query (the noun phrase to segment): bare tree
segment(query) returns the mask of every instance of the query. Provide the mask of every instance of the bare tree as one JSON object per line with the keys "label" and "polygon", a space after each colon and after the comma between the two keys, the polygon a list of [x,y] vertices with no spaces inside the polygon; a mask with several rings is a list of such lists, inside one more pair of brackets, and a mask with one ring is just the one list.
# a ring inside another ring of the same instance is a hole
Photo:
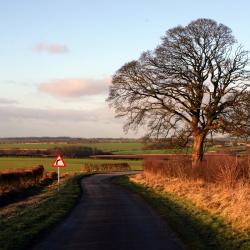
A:
{"label": "bare tree", "polygon": [[146,126],[151,137],[181,136],[185,138],[192,136],[194,141],[192,158],[193,166],[197,166],[203,157],[203,144],[208,132],[233,132],[245,123],[249,129],[249,123],[245,122],[246,116],[242,115],[237,115],[237,124],[231,121],[237,113],[246,103],[247,98],[243,98],[248,89],[249,72],[247,68],[249,63],[248,54],[241,46],[237,46],[237,42],[232,34],[231,29],[210,19],[199,19],[184,27],[179,26],[167,31],[160,45],[153,51],[148,51],[142,54],[139,60],[128,62],[118,70],[113,77],[108,99],[107,100],[115,109],[117,117],[127,117],[125,129],[135,129],[141,126]]}

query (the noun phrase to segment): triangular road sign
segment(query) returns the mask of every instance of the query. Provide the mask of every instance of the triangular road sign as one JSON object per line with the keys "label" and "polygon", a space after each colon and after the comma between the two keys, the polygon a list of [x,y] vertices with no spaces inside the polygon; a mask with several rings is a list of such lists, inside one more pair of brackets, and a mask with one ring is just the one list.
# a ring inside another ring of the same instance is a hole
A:
{"label": "triangular road sign", "polygon": [[55,160],[52,166],[55,167],[66,167],[66,165],[63,159],[60,155],[58,155]]}

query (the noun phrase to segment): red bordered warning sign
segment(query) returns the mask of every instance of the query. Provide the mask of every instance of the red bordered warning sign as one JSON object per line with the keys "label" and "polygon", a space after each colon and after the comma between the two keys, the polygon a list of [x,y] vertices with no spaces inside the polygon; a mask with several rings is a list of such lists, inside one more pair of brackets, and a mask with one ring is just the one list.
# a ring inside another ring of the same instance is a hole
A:
{"label": "red bordered warning sign", "polygon": [[66,167],[66,165],[63,159],[60,155],[58,155],[52,165],[52,167]]}

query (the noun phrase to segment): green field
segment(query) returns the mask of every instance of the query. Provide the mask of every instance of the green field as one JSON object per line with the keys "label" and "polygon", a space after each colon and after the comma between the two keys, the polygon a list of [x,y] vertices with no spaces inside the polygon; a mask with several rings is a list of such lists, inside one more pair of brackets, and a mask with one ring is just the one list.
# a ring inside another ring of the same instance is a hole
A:
{"label": "green field", "polygon": [[[105,152],[109,152],[115,154],[164,154],[187,153],[191,153],[192,148],[175,148],[161,149],[157,149],[147,150],[143,149],[144,145],[142,142],[118,142],[120,141],[112,142],[107,142],[103,142],[87,143],[69,143],[71,142],[65,143],[60,142],[58,143],[50,142],[42,143],[34,143],[26,142],[28,143],[21,142],[19,143],[15,142],[11,143],[1,142],[0,145],[0,149],[38,149],[42,150],[51,149],[55,147],[76,146],[83,146],[95,148],[101,150]],[[206,151],[212,151],[217,149],[216,146],[206,148]]]}
{"label": "green field", "polygon": [[[0,170],[19,168],[25,168],[30,167],[36,165],[42,165],[45,167],[46,171],[57,171],[57,169],[51,166],[54,160],[54,158],[30,157],[0,157]],[[84,163],[119,163],[126,162],[130,165],[133,170],[140,170],[142,165],[142,161],[140,160],[125,160],[93,159],[75,159],[65,158],[64,160],[67,166],[65,168],[61,168],[61,172],[63,173],[70,172],[80,172],[82,167]]]}
{"label": "green field", "polygon": [[[191,153],[191,148],[185,149],[187,148],[177,149],[147,150],[143,149],[144,144],[140,142],[121,142],[117,141],[113,142],[102,141],[104,142],[85,143],[57,142],[59,143],[49,142],[44,143],[40,142],[36,143],[28,142],[0,142],[0,149],[48,149],[56,147],[73,146],[86,146],[99,149],[105,152],[110,152],[114,154],[164,154],[187,153]],[[21,168],[25,168],[30,167],[34,165],[43,165],[47,171],[56,171],[56,169],[51,167],[54,158],[32,157],[16,157],[13,156],[9,157],[0,157],[0,171],[6,169]],[[63,173],[68,172],[79,172],[84,163],[118,163],[127,162],[131,166],[133,170],[140,170],[142,165],[142,160],[134,160],[90,159],[67,159],[66,157],[65,161],[68,166],[60,171]]]}
{"label": "green field", "polygon": [[74,143],[76,144],[70,143],[0,143],[0,149],[38,149],[42,150],[49,149],[56,147],[75,146],[83,146],[95,148],[101,150],[105,152],[110,152],[114,154],[156,154],[179,153],[186,153],[188,149],[161,149],[147,150],[143,149],[144,144],[139,142],[100,142],[96,143]]}

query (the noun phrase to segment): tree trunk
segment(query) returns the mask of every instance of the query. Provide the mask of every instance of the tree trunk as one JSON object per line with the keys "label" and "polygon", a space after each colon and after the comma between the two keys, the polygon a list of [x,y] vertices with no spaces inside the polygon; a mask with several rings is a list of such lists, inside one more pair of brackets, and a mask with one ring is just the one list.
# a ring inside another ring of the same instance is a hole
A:
{"label": "tree trunk", "polygon": [[204,152],[203,148],[204,144],[204,141],[206,137],[206,134],[204,133],[197,133],[193,135],[194,140],[192,156],[192,167],[194,168],[198,167],[201,162],[203,158]]}

